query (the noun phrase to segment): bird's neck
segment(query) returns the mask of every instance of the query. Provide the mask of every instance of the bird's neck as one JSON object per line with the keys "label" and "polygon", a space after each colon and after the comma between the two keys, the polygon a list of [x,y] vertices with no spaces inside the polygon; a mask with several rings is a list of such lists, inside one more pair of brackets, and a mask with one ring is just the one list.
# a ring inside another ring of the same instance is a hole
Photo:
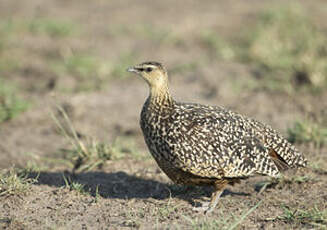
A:
{"label": "bird's neck", "polygon": [[169,90],[167,85],[166,85],[159,88],[153,87],[150,88],[150,94],[148,99],[149,107],[159,112],[171,109],[175,103],[171,95],[170,96]]}

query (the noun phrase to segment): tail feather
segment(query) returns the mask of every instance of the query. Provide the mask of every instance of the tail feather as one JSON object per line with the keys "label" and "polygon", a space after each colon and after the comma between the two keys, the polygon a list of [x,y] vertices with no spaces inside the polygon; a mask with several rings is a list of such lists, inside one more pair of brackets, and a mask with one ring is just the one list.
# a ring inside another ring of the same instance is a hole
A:
{"label": "tail feather", "polygon": [[278,154],[276,152],[274,149],[270,149],[269,154],[271,158],[277,167],[279,171],[283,172],[284,171],[285,171],[290,168],[286,161]]}

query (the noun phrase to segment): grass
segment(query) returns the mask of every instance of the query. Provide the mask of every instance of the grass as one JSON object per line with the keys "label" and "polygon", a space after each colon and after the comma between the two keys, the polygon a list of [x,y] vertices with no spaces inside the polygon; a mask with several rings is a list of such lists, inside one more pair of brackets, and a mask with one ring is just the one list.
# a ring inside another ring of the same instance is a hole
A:
{"label": "grass", "polygon": [[194,72],[198,67],[196,63],[195,62],[192,62],[188,63],[176,64],[170,68],[170,71],[172,75],[177,74],[182,74],[186,72]]}
{"label": "grass", "polygon": [[201,42],[208,51],[213,58],[216,58],[226,60],[231,60],[236,57],[235,56],[235,51],[228,42],[226,42],[224,38],[215,32],[216,31],[206,30],[208,31],[203,31],[200,36],[200,40]]}
{"label": "grass", "polygon": [[162,29],[161,29],[156,26],[149,24],[140,24],[136,25],[131,28],[134,33],[140,37],[142,37],[153,40],[154,41],[162,42],[169,39],[170,33],[169,31]]}
{"label": "grass", "polygon": [[307,224],[312,226],[326,229],[327,227],[327,209],[321,210],[320,210],[316,207],[307,210],[303,210],[295,208],[290,208],[286,206],[283,206],[283,215],[274,218],[274,220],[279,220],[284,221],[288,223],[294,223]]}
{"label": "grass", "polygon": [[80,194],[83,195],[84,195],[91,194],[85,190],[85,185],[79,183],[71,180],[70,178],[66,178],[64,175],[63,178],[65,183],[65,187],[71,191],[75,191]]}
{"label": "grass", "polygon": [[123,141],[123,143],[120,139],[116,139],[113,143],[110,144],[99,142],[93,139],[88,142],[84,142],[80,140],[77,141],[73,148],[69,149],[62,149],[62,152],[72,165],[74,172],[81,172],[90,171],[97,168],[101,169],[107,162],[124,158],[133,151],[134,147],[127,147],[123,145],[129,143]]}
{"label": "grass", "polygon": [[82,55],[78,54],[76,55],[72,55],[65,58],[64,58],[63,62],[65,70],[71,74],[79,76],[83,78],[91,77],[95,75],[99,76],[98,69],[101,69],[101,67],[98,59],[92,56],[88,55]]}
{"label": "grass", "polygon": [[95,197],[94,202],[97,203],[98,203],[101,198],[101,196],[99,192],[99,185],[97,185],[96,188],[95,193]]}
{"label": "grass", "polygon": [[27,109],[28,105],[28,103],[17,96],[17,88],[16,88],[12,85],[7,84],[7,83],[0,79],[0,123],[12,119],[22,112]]}
{"label": "grass", "polygon": [[280,189],[286,186],[286,185],[295,184],[305,184],[311,182],[311,183],[320,181],[320,179],[319,179],[312,174],[307,171],[309,170],[303,169],[304,172],[301,173],[301,169],[296,173],[292,173],[288,174],[286,173],[281,175],[281,177],[277,178],[269,178],[269,179],[265,181],[261,181],[255,184],[256,190],[257,190],[259,194],[264,193],[267,188]]}
{"label": "grass", "polygon": [[58,75],[63,77],[66,75],[73,76],[77,81],[76,87],[72,90],[77,91],[85,91],[99,89],[102,87],[103,83],[110,73],[107,65],[105,62],[94,56],[81,53],[69,54],[49,61],[50,67],[54,73]]}
{"label": "grass", "polygon": [[18,32],[18,24],[16,21],[8,19],[9,20],[4,20],[0,22],[0,54],[6,47],[7,49],[8,44],[14,35],[15,34]]}
{"label": "grass", "polygon": [[[103,58],[90,54],[89,50],[79,51],[74,51],[68,46],[62,43],[61,38],[68,38],[75,34],[78,30],[78,26],[72,22],[56,18],[50,18],[36,17],[38,18],[29,19],[25,21],[21,19],[7,20],[0,22],[0,73],[4,72],[9,73],[13,70],[20,69],[20,63],[24,62],[24,59],[21,60],[21,56],[29,53],[29,49],[17,49],[21,44],[19,38],[25,36],[36,37],[40,40],[45,39],[42,37],[51,37],[59,48],[55,49],[55,54],[46,53],[42,59],[45,61],[44,66],[56,75],[61,77],[70,77],[74,79],[76,83],[70,88],[64,88],[63,91],[88,91],[101,89],[109,79],[116,78],[121,78],[128,76],[126,72],[127,66],[135,63],[133,54],[127,54],[117,55],[117,60],[104,60]],[[11,52],[11,56],[7,55]]]}
{"label": "grass", "polygon": [[306,120],[308,121],[296,121],[292,127],[288,129],[288,140],[292,143],[312,143],[317,147],[322,147],[327,141],[327,121],[325,122],[314,122],[310,121]]}
{"label": "grass", "polygon": [[188,218],[190,217],[182,216],[191,224],[192,228],[192,229],[201,230],[222,229],[227,230],[231,230],[235,229],[257,208],[258,208],[262,201],[259,201],[256,205],[252,207],[239,216],[235,216],[232,214],[227,217],[226,216],[223,210],[220,209],[221,214],[219,214],[223,217],[218,218],[208,221],[205,218],[204,221],[201,217],[201,219],[198,218],[194,219]]}
{"label": "grass", "polygon": [[264,79],[268,87],[275,89],[294,90],[303,86],[307,86],[312,89],[327,88],[327,65],[325,61],[327,56],[327,45],[325,35],[316,28],[307,16],[303,8],[297,4],[291,4],[287,6],[272,8],[263,13],[258,19],[258,23],[253,29],[249,29],[249,33],[240,50],[239,57],[241,61],[253,63],[257,68]]}
{"label": "grass", "polygon": [[110,79],[125,78],[127,75],[126,68],[131,65],[136,63],[133,54],[123,54],[118,57],[117,61],[106,61],[99,57],[86,54],[79,52],[74,53],[70,53],[59,58],[54,59],[49,62],[53,72],[60,76],[64,76],[66,75],[73,76],[77,81],[76,87],[72,90],[77,91],[84,91],[97,90],[102,89],[106,85],[105,83]]}
{"label": "grass", "polygon": [[0,197],[3,196],[22,195],[26,194],[29,190],[30,189],[30,185],[37,182],[37,179],[28,177],[28,172],[25,170],[20,170],[12,168],[9,170],[5,170],[0,173]]}
{"label": "grass", "polygon": [[65,46],[60,39],[70,37],[76,34],[77,29],[77,25],[70,21],[66,21],[61,19],[37,17],[38,18],[29,19],[25,21],[21,19],[7,20],[0,22],[0,73],[6,73],[10,74],[16,69],[20,74],[25,59],[21,59],[21,56],[24,56],[31,51],[23,47],[23,49],[18,49],[21,45],[19,38],[24,36],[35,37],[40,40],[50,36],[59,47],[54,54],[45,53],[46,56],[42,58],[44,63],[44,67],[48,69],[56,75],[60,77],[68,77],[73,78],[73,84],[64,85],[62,90],[70,92],[73,91],[90,91],[102,89],[108,80],[114,78],[122,78],[127,77],[126,68],[135,63],[135,57],[131,54],[127,54],[117,55],[117,60],[105,60],[102,58],[91,54],[87,51],[74,51],[69,47]]}
{"label": "grass", "polygon": [[210,56],[216,58],[241,62],[252,65],[256,73],[256,78],[249,82],[243,83],[249,88],[266,88],[272,90],[282,91],[293,93],[299,90],[308,90],[315,93],[327,88],[327,62],[325,61],[327,57],[327,42],[326,35],[317,28],[312,22],[301,5],[297,4],[286,4],[280,7],[270,7],[259,15],[256,25],[247,27],[245,32],[240,35],[236,35],[237,39],[231,39],[233,42],[228,42],[214,30],[204,31],[200,37],[201,42],[207,47]]}
{"label": "grass", "polygon": [[102,168],[105,163],[109,161],[116,160],[120,159],[129,155],[131,155],[135,158],[139,157],[139,152],[136,148],[134,144],[131,140],[118,138],[110,144],[104,143],[98,141],[93,138],[90,138],[89,141],[84,141],[79,137],[68,116],[62,107],[56,106],[61,115],[64,119],[61,121],[52,113],[52,117],[60,131],[66,138],[71,144],[72,148],[68,149],[62,149],[62,151],[70,163],[73,168],[73,172],[83,172],[92,170],[96,168]]}
{"label": "grass", "polygon": [[134,24],[131,26],[123,25],[115,26],[111,26],[109,29],[109,33],[110,35],[119,37],[126,36],[137,38],[144,40],[151,41],[161,44],[161,43],[172,44],[181,44],[182,40],[168,29],[154,25],[145,23],[142,24]]}
{"label": "grass", "polygon": [[18,37],[21,34],[44,35],[55,38],[59,38],[66,37],[73,35],[76,31],[77,26],[73,23],[69,21],[65,21],[60,19],[54,18],[53,19],[49,18],[34,18],[29,20],[17,19],[9,19],[5,20],[0,23],[0,34],[4,36],[7,40],[14,37]]}
{"label": "grass", "polygon": [[300,184],[302,183],[313,182],[317,180],[317,179],[310,175],[297,175],[287,176],[283,175],[283,176],[277,179],[274,179],[272,183],[279,183],[277,184],[281,185],[296,183]]}
{"label": "grass", "polygon": [[28,31],[32,33],[37,35],[42,34],[48,35],[48,36],[57,38],[62,37],[66,37],[72,35],[76,30],[76,25],[71,22],[59,20],[58,19],[42,18],[37,18],[28,22],[26,26],[28,29]]}
{"label": "grass", "polygon": [[[14,57],[13,53],[9,51],[11,51],[11,47],[14,46],[13,42],[12,40],[15,33],[15,23],[14,23],[10,20],[5,20],[0,22],[0,74],[3,75],[19,68],[19,62],[16,57]],[[2,83],[1,81],[0,84]]]}
{"label": "grass", "polygon": [[14,67],[17,65],[13,65],[13,61],[6,55],[6,51],[7,51],[10,45],[10,41],[13,29],[13,27],[11,21],[7,20],[9,21],[4,21],[0,22],[0,72],[1,74],[8,71],[9,69],[9,71]]}
{"label": "grass", "polygon": [[122,54],[115,63],[116,64],[111,65],[111,69],[110,74],[113,78],[124,78],[128,75],[126,71],[127,68],[133,65],[135,65],[135,55],[131,53],[125,53],[127,54]]}
{"label": "grass", "polygon": [[5,75],[3,74],[9,73],[15,70],[19,69],[20,65],[19,61],[14,57],[11,56],[7,54],[1,55],[1,50],[0,52],[0,74]]}

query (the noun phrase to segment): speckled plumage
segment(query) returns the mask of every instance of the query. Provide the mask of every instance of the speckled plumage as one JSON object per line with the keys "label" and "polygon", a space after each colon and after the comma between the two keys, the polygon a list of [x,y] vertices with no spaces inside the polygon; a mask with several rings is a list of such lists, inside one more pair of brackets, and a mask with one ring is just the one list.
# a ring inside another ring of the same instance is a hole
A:
{"label": "speckled plumage", "polygon": [[[202,185],[212,185],[216,188],[211,202],[204,210],[211,211],[216,204],[218,198],[226,184],[235,182],[239,179],[259,174],[277,177],[281,170],[289,167],[306,166],[306,160],[296,148],[269,126],[221,107],[187,103],[175,102],[169,93],[167,74],[161,64],[153,62],[140,64],[134,69],[143,70],[138,72],[148,83],[150,87],[150,95],[143,106],[140,123],[146,143],[152,155],[160,167],[172,181],[179,184]],[[145,74],[147,67],[149,71]]]}

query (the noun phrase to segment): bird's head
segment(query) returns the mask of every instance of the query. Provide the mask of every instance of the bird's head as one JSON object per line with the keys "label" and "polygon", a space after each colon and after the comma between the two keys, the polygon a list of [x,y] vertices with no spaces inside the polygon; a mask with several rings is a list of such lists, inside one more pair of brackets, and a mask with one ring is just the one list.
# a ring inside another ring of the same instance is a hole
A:
{"label": "bird's head", "polygon": [[168,80],[167,72],[163,66],[163,65],[157,62],[145,62],[132,67],[129,67],[126,71],[135,73],[141,76],[149,85],[151,90],[159,90],[164,88],[166,89],[167,88]]}

